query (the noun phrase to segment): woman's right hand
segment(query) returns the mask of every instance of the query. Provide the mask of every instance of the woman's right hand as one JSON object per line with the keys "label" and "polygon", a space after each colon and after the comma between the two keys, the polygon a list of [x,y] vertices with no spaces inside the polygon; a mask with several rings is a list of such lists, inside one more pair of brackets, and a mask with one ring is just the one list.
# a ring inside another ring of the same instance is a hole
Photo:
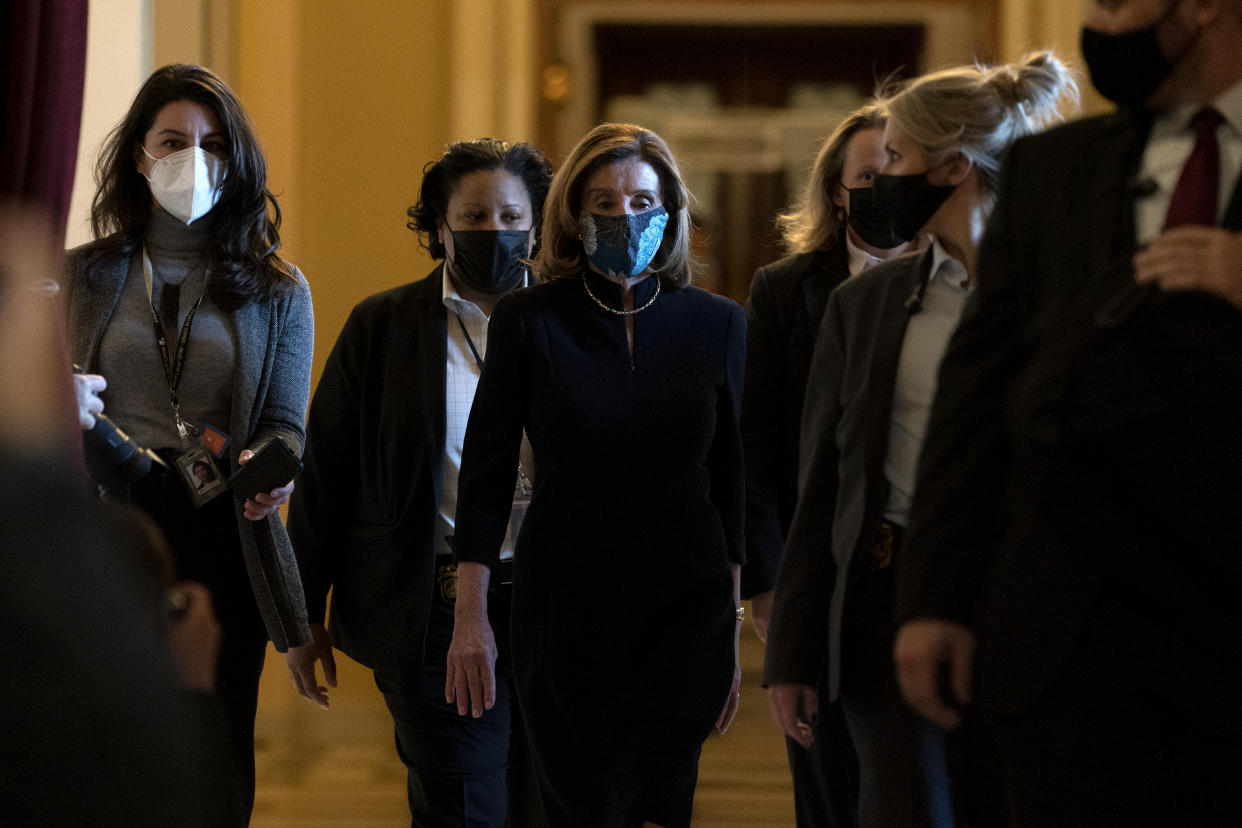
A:
{"label": "woman's right hand", "polygon": [[815,739],[812,727],[817,717],[818,709],[818,699],[816,690],[807,684],[790,684],[772,684],[768,689],[768,703],[774,719],[787,736],[799,743],[804,748],[809,748]]}
{"label": "woman's right hand", "polygon": [[445,692],[446,703],[456,703],[459,715],[465,716],[468,710],[475,719],[494,706],[496,694],[495,666],[497,658],[497,649],[493,631],[485,613],[457,611],[455,615],[453,636],[448,653]]}
{"label": "woman's right hand", "polygon": [[106,380],[101,375],[91,374],[78,374],[74,373],[73,380],[81,429],[88,430],[94,428],[96,421],[95,415],[103,411],[104,405],[98,394],[107,388]]}
{"label": "woman's right hand", "polygon": [[487,565],[474,562],[462,562],[457,565],[457,592],[454,608],[454,631],[447,658],[445,693],[446,703],[456,703],[459,715],[465,716],[468,710],[475,719],[494,706],[496,694],[495,666],[497,658],[497,648],[493,631],[488,618],[488,589],[491,573]]}
{"label": "woman's right hand", "polygon": [[[324,709],[329,709],[330,705],[328,690],[337,686],[335,661],[330,637],[324,625],[311,622],[312,641],[305,645],[290,648],[285,655],[286,664],[292,681],[298,694],[317,704]],[[317,683],[315,667],[316,660],[322,664],[325,686]]]}

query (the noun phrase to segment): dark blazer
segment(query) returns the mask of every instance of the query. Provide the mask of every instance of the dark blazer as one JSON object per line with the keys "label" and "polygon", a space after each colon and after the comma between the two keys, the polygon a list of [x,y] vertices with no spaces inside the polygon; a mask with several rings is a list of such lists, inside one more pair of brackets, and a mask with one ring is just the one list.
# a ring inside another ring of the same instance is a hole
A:
{"label": "dark blazer", "polygon": [[425,279],[371,296],[355,306],[327,360],[310,409],[305,467],[291,501],[288,524],[304,583],[311,621],[323,622],[328,591],[332,586],[331,634],[334,646],[373,670],[414,671],[420,664],[434,576],[435,540],[445,438],[446,310],[442,302],[442,264]]}
{"label": "dark blazer", "polygon": [[[975,698],[983,709],[1011,715],[1030,708],[1053,682],[1100,597],[1141,609],[1151,628],[1103,632],[1152,655],[1152,682],[1171,685],[1158,691],[1208,710],[1222,726],[1242,731],[1236,700],[1242,695],[1238,598],[1242,590],[1242,430],[1242,312],[1213,295],[1189,292],[1150,295],[1129,312],[1111,313],[1133,289],[1133,178],[1149,129],[1144,120],[1117,115],[1077,122],[1015,144],[1002,175],[1000,196],[980,253],[978,284],[946,354],[925,446],[899,581],[899,616],[947,617],[977,629]],[[1242,228],[1242,199],[1235,188],[1225,225]]]}
{"label": "dark blazer", "polygon": [[[841,619],[853,556],[873,540],[887,502],[889,485],[884,471],[896,370],[914,297],[928,276],[933,259],[932,247],[873,267],[837,288],[830,297],[816,344],[808,382],[801,429],[802,463],[799,479],[799,496],[777,579],[765,667],[765,683],[798,683],[816,686],[820,673],[827,667],[829,697],[835,700],[840,686]],[[824,595],[832,595],[826,607]]]}
{"label": "dark blazer", "polygon": [[799,429],[815,338],[830,292],[848,277],[848,251],[843,238],[830,249],[787,256],[756,271],[745,307],[747,322],[747,361],[740,422],[746,463],[746,539],[747,563],[742,572],[742,598],[748,598],[773,588],[786,535],[796,504],[799,457]]}

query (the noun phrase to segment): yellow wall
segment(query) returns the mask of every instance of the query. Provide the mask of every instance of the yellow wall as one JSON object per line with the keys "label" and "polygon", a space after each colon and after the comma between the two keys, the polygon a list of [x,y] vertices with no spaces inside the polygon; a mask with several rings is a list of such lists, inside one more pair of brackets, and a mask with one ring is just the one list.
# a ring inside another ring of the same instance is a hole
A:
{"label": "yellow wall", "polygon": [[1097,114],[1112,108],[1092,87],[1079,48],[1079,33],[1086,10],[1087,0],[999,0],[1000,38],[1000,59],[1015,60],[1024,53],[1035,49],[1050,48],[1078,72],[1083,114]]}
{"label": "yellow wall", "polygon": [[450,0],[236,0],[230,81],[256,125],[267,156],[270,184],[284,210],[283,238],[285,254],[305,272],[312,288],[316,315],[315,379],[352,306],[367,295],[426,275],[432,263],[405,225],[405,209],[415,201],[423,165],[450,141],[448,91],[454,72],[448,58]]}
{"label": "yellow wall", "polygon": [[[193,0],[156,0],[157,15],[184,25],[156,27],[156,58],[210,60],[236,91],[254,120],[268,158],[270,183],[284,210],[283,249],[310,279],[316,311],[315,379],[352,305],[371,293],[421,277],[433,264],[405,226],[405,209],[415,201],[422,168],[452,140],[481,134],[528,140],[536,118],[534,89],[539,69],[532,56],[536,0]],[[1081,69],[1076,40],[1085,0],[996,0],[999,58],[1008,61],[1033,48],[1051,47]],[[186,31],[185,21],[192,22],[200,56],[170,54],[159,45]],[[1082,76],[1088,111],[1101,108]],[[221,32],[221,7],[229,8],[227,32]]]}

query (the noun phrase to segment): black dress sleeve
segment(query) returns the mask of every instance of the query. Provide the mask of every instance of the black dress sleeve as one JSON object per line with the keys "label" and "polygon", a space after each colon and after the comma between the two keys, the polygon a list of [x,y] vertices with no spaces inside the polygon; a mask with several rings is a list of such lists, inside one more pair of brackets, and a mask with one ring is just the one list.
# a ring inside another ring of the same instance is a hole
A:
{"label": "black dress sleeve", "polygon": [[744,533],[745,513],[745,491],[743,450],[739,422],[745,371],[746,347],[746,320],[741,307],[730,300],[725,337],[725,358],[722,384],[718,391],[715,431],[707,458],[711,476],[711,500],[722,520],[730,564],[744,564],[746,560]]}
{"label": "black dress sleeve", "polygon": [[519,298],[511,295],[498,302],[489,322],[486,358],[468,421],[460,468],[454,542],[454,559],[458,562],[496,563],[507,531],[512,505],[530,382],[526,322]]}

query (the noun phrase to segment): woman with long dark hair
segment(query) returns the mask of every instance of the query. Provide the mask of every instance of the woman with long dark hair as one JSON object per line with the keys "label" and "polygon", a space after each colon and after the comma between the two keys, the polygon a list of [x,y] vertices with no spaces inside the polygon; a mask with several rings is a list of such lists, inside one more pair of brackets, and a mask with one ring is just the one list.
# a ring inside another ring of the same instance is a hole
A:
{"label": "woman with long dark hair", "polygon": [[253,725],[267,639],[281,651],[310,641],[303,595],[292,549],[277,510],[294,488],[291,482],[241,502],[220,486],[209,496],[194,489],[193,467],[221,478],[245,464],[268,444],[279,439],[295,454],[302,454],[313,342],[313,318],[308,284],[299,271],[278,255],[280,209],[267,187],[265,161],[252,128],[235,96],[215,74],[200,66],[170,65],[157,70],[146,82],[100,154],[91,220],[96,240],[69,252],[65,277],[72,356],[85,373],[76,376],[83,428],[91,428],[105,401],[108,416],[140,445],[156,449],[166,466],[128,482],[96,464],[95,475],[111,496],[129,499],[153,517],[169,539],[181,578],[208,585],[223,631],[215,686],[223,707],[237,796],[232,810],[238,825],[248,824],[254,793]]}

